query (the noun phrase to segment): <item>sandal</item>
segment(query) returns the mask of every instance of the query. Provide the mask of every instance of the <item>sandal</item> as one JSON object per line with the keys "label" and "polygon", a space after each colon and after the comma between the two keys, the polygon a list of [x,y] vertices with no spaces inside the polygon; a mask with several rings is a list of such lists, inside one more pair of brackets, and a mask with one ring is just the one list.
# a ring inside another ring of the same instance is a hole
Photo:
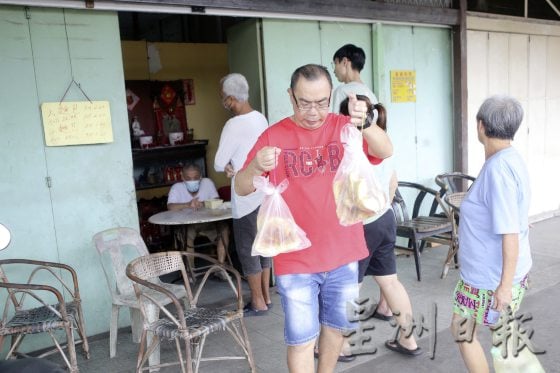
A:
{"label": "sandal", "polygon": [[389,349],[404,355],[411,356],[418,356],[422,354],[423,352],[420,347],[415,348],[417,349],[412,350],[405,347],[400,344],[398,340],[390,340],[385,342],[385,346]]}
{"label": "sandal", "polygon": [[268,310],[260,310],[253,308],[252,304],[250,303],[248,303],[243,309],[244,317],[259,316],[264,316],[268,314]]}
{"label": "sandal", "polygon": [[[352,354],[350,355],[346,355],[342,353],[341,353],[338,358],[337,361],[340,362],[350,362],[355,360],[356,358],[356,356]],[[319,353],[317,349],[315,349],[314,352],[314,357],[317,359],[319,359]]]}
{"label": "sandal", "polygon": [[394,320],[394,316],[393,315],[387,316],[389,315],[384,315],[377,312],[377,306],[373,313],[372,317],[381,320],[386,321],[390,321]]}

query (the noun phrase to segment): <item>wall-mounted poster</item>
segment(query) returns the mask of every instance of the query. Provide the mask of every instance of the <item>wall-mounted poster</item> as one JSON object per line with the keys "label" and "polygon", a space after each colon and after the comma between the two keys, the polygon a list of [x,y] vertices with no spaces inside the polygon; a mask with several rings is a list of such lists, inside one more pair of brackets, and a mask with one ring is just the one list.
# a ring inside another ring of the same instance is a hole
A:
{"label": "wall-mounted poster", "polygon": [[413,70],[393,70],[390,72],[391,86],[391,102],[399,103],[408,102],[416,102],[416,72]]}
{"label": "wall-mounted poster", "polygon": [[59,146],[89,144],[106,143],[113,142],[113,137],[109,101],[85,101],[83,102],[60,102],[42,103],[41,108],[46,144],[48,146]]}

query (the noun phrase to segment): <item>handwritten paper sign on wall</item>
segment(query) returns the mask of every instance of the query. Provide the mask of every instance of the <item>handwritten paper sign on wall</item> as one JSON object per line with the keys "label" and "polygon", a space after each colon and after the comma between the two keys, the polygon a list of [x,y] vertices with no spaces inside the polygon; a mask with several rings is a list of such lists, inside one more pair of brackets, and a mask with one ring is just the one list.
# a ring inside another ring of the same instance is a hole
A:
{"label": "handwritten paper sign on wall", "polygon": [[85,144],[108,143],[113,141],[113,137],[109,101],[84,101],[82,102],[65,102],[43,103],[41,107],[46,143],[47,146],[60,146]]}
{"label": "handwritten paper sign on wall", "polygon": [[390,72],[391,86],[391,102],[416,102],[416,71],[412,70],[393,70]]}

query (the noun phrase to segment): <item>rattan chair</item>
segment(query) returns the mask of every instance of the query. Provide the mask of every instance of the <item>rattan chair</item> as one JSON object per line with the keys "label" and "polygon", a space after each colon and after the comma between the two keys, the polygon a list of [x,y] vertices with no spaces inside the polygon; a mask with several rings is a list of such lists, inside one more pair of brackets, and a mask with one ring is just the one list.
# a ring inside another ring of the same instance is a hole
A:
{"label": "rattan chair", "polygon": [[[0,327],[0,351],[6,336],[12,336],[11,345],[6,356],[6,360],[15,356],[25,336],[31,334],[48,333],[53,340],[55,347],[37,357],[43,357],[59,351],[71,373],[78,372],[77,359],[75,345],[81,343],[86,359],[90,357],[82,310],[77,277],[76,272],[69,266],[64,264],[24,259],[7,259],[0,261],[0,287],[7,291]],[[59,330],[63,330],[66,335],[66,346],[61,345],[55,334]],[[12,282],[7,278],[8,273],[18,278],[28,277],[26,282]],[[79,338],[75,340],[74,329],[78,334]],[[67,347],[67,355],[63,350]],[[63,293],[68,295],[66,300]]]}
{"label": "rattan chair", "polygon": [[439,194],[442,199],[447,193],[455,193],[460,192],[467,191],[476,179],[475,177],[459,172],[452,172],[436,175],[435,180],[436,184],[440,187]]}
{"label": "rattan chair", "polygon": [[[182,372],[197,372],[201,361],[233,359],[247,359],[251,371],[255,373],[256,369],[243,317],[243,302],[241,294],[241,281],[239,273],[230,266],[222,265],[212,258],[202,254],[174,251],[153,254],[135,259],[127,267],[126,274],[134,283],[134,288],[139,301],[145,322],[139,352],[136,371],[138,373],[143,370],[179,364]],[[225,309],[197,307],[198,299],[210,275],[217,271],[227,271],[236,281],[236,309]],[[207,335],[214,332],[219,332],[225,330],[230,333],[237,344],[242,348],[244,356],[201,357]],[[157,277],[177,270],[182,273],[184,287],[188,295],[189,306],[185,308],[173,293],[153,282]],[[156,350],[162,339],[175,341],[179,361],[143,367],[151,353]],[[214,265],[207,271],[193,293],[184,263],[189,257],[204,259]],[[158,292],[168,298],[173,305],[166,308],[163,303],[151,296],[149,291]],[[159,310],[165,316],[161,318],[154,316],[154,309]],[[152,335],[151,342],[148,342],[148,334]]]}
{"label": "rattan chair", "polygon": [[[452,265],[456,270],[459,266],[457,254],[459,249],[458,233],[459,215],[459,208],[460,202],[464,197],[476,179],[476,178],[470,175],[459,172],[451,172],[437,175],[434,182],[440,187],[439,193],[446,206],[445,212],[452,224],[453,229],[452,236],[455,243],[449,246],[449,251],[443,269],[441,277],[444,278]],[[449,204],[449,199],[457,202]]]}
{"label": "rattan chair", "polygon": [[[112,298],[112,308],[110,330],[110,358],[116,356],[117,337],[119,313],[120,307],[129,307],[133,334],[133,340],[139,343],[142,326],[142,316],[132,283],[126,275],[126,266],[132,259],[150,254],[142,238],[136,230],[130,228],[120,227],[106,230],[94,235],[93,242],[98,252]],[[186,298],[186,292],[183,286],[165,283],[156,278],[156,284],[172,292],[178,299]],[[169,299],[154,291],[152,295],[165,304],[171,303]]]}

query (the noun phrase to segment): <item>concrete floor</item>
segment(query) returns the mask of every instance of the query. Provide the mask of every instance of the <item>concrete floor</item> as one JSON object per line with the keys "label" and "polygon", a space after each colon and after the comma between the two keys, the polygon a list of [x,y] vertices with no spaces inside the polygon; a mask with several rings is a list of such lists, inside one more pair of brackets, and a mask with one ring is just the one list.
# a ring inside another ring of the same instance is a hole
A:
{"label": "concrete floor", "polygon": [[[444,246],[426,249],[421,258],[423,278],[421,282],[416,281],[413,257],[399,257],[397,261],[399,277],[410,295],[416,320],[422,315],[428,317],[435,304],[437,308],[437,323],[419,339],[419,346],[427,352],[433,346],[432,341],[436,337],[435,358],[431,359],[427,353],[420,357],[412,358],[390,351],[384,347],[384,342],[393,335],[394,329],[386,322],[375,319],[375,328],[371,335],[378,352],[361,356],[351,363],[339,363],[335,372],[461,372],[466,372],[457,347],[450,336],[449,327],[451,316],[451,295],[458,278],[458,271],[452,269],[444,280],[440,278],[441,269],[447,250]],[[557,338],[560,334],[560,328],[557,310],[560,304],[560,216],[534,224],[531,230],[531,240],[534,263],[530,280],[530,288],[519,312],[532,312],[533,320],[527,325],[535,330],[532,340],[535,345],[548,351],[538,357],[547,372],[560,372],[560,343]],[[278,296],[273,290],[273,301],[275,306],[266,316],[245,318],[258,371],[268,373],[287,372],[286,357],[286,348],[283,341],[283,315]],[[132,343],[130,327],[119,330],[117,357],[110,360],[108,335],[91,341],[92,358],[86,361],[80,356],[79,368],[81,373],[106,372],[117,373],[134,371],[138,348],[137,344]],[[229,335],[223,332],[211,335],[207,341],[203,356],[211,356],[225,352],[241,353]],[[248,365],[243,361],[225,361],[221,362],[203,362],[199,371],[204,373],[223,372],[248,372]],[[227,303],[224,299],[228,291],[225,283],[215,280],[205,301]],[[366,278],[361,291],[362,296],[378,297],[378,288],[370,278]],[[161,361],[175,360],[174,344],[163,343],[161,353]],[[490,334],[485,329],[480,339],[488,351],[490,347]],[[163,373],[180,371],[178,367],[160,369]],[[55,360],[59,359],[56,355],[50,358]]]}

